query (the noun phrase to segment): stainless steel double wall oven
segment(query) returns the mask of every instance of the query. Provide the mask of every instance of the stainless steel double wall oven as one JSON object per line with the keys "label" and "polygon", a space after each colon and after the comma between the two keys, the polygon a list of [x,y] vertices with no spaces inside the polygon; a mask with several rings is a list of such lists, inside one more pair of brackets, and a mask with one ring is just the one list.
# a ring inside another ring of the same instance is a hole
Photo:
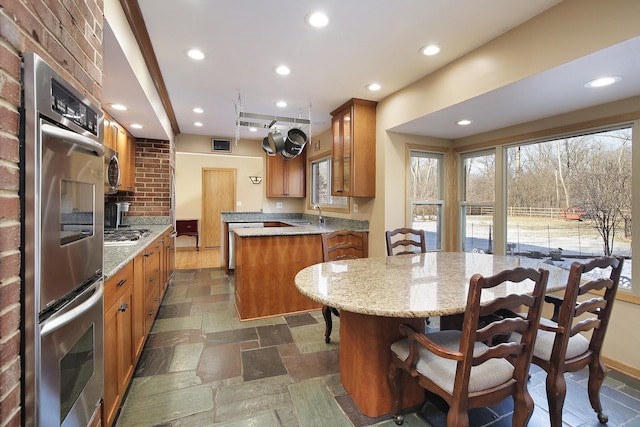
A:
{"label": "stainless steel double wall oven", "polygon": [[23,70],[23,116],[22,141],[24,146],[22,163],[23,219],[24,358],[24,424],[40,426],[86,426],[98,410],[103,394],[103,248],[104,210],[103,117],[99,107],[93,104],[35,54],[25,54]]}

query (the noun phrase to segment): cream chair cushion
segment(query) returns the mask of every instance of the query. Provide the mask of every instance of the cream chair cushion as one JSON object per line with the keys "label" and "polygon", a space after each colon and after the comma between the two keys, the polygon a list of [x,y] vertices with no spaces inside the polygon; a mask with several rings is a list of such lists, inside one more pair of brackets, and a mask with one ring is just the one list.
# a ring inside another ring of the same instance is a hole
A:
{"label": "cream chair cushion", "polygon": [[[440,387],[448,392],[453,394],[453,386],[456,372],[457,362],[453,360],[443,358],[432,353],[418,344],[420,356],[416,368],[421,374],[430,379]],[[504,359],[491,359],[480,365],[472,367],[469,384],[469,393],[473,393],[506,383],[513,377],[514,367]],[[448,330],[428,334],[429,339],[441,346],[454,351],[459,351],[461,332],[456,330]],[[409,355],[410,345],[408,338],[394,342],[390,348],[401,360],[405,361]],[[474,348],[474,356],[488,347],[476,341]]]}
{"label": "cream chair cushion", "polygon": [[[535,357],[546,361],[550,360],[556,333],[539,329],[538,331],[533,353]],[[567,350],[565,360],[569,360],[586,352],[589,347],[589,342],[585,337],[580,334],[576,334],[568,340]],[[540,322],[542,324],[553,327],[557,327],[557,323],[543,317]]]}

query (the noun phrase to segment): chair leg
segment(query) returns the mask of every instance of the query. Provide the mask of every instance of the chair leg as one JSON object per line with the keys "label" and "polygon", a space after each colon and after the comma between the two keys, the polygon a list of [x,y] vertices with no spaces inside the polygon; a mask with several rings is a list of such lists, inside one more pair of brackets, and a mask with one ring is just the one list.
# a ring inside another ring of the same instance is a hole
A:
{"label": "chair leg", "polygon": [[447,416],[447,427],[469,427],[469,423],[468,408],[464,408],[460,407],[460,402],[453,402],[448,411]]}
{"label": "chair leg", "polygon": [[326,327],[325,330],[325,342],[328,343],[330,342],[330,337],[332,330],[332,320],[331,316],[332,308],[326,305],[322,307],[322,312],[325,322]]}
{"label": "chair leg", "polygon": [[600,389],[606,375],[605,368],[602,364],[599,357],[593,357],[589,366],[588,393],[590,402],[592,407],[597,414],[598,420],[602,423],[608,423],[608,416],[603,413],[600,397]]}
{"label": "chair leg", "polygon": [[547,375],[546,384],[546,389],[551,427],[562,427],[562,413],[566,392],[566,382],[562,371],[551,370]]}
{"label": "chair leg", "polygon": [[530,419],[533,413],[535,404],[528,390],[525,385],[523,390],[514,397],[514,411],[512,420],[514,425],[520,426],[524,426],[528,425]]}

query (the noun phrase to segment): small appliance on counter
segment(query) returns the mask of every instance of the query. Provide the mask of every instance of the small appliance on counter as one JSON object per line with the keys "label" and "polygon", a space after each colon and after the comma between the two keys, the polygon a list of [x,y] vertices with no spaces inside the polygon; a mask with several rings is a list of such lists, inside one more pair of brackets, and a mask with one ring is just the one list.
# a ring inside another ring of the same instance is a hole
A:
{"label": "small appliance on counter", "polygon": [[104,221],[105,225],[105,228],[113,228],[128,227],[130,226],[124,223],[124,213],[129,211],[130,203],[128,202],[118,202],[116,203],[106,203],[104,211],[105,213]]}

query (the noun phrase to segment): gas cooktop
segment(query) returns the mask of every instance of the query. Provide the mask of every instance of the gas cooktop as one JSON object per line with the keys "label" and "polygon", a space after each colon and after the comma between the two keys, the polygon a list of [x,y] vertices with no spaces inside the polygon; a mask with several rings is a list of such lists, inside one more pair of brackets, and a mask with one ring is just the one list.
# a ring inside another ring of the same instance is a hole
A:
{"label": "gas cooktop", "polygon": [[148,229],[104,229],[104,242],[105,246],[122,245],[132,245],[136,244],[138,240],[145,237],[150,234],[151,231]]}

